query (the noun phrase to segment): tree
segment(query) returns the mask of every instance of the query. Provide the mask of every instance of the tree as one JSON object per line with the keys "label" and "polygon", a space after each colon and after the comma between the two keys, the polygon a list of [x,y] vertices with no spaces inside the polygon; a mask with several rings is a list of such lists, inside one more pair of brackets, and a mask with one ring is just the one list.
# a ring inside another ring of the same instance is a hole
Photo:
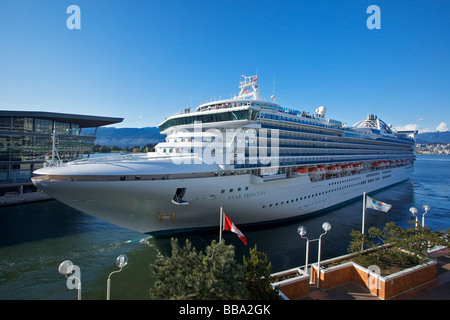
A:
{"label": "tree", "polygon": [[412,227],[406,230],[396,225],[392,222],[388,222],[382,230],[375,227],[369,228],[369,236],[373,238],[377,238],[385,244],[390,244],[395,247],[408,251],[417,255],[428,256],[427,250],[435,246],[449,246],[447,240],[443,237],[443,233],[438,231],[434,232],[430,229],[426,227],[422,227],[419,225],[416,227]]}
{"label": "tree", "polygon": [[150,292],[151,297],[155,299],[191,299],[195,300],[218,299],[245,299],[247,296],[247,291],[244,283],[243,268],[234,259],[235,254],[233,245],[225,245],[224,241],[217,243],[214,239],[209,246],[205,249],[205,253],[197,251],[187,239],[185,245],[186,246],[179,248],[177,239],[171,239],[172,253],[171,257],[160,257],[149,267],[157,280]]}
{"label": "tree", "polygon": [[203,291],[202,299],[243,299],[247,298],[247,291],[245,285],[243,268],[235,259],[235,251],[233,245],[225,245],[225,241],[217,242],[213,240],[210,246],[205,249],[206,255],[203,262],[206,267],[207,272],[204,276],[205,282],[205,287]]}
{"label": "tree", "polygon": [[186,241],[186,245],[182,248],[178,247],[178,239],[171,239],[172,253],[171,258],[159,257],[154,264],[150,265],[151,272],[156,276],[156,281],[153,289],[150,289],[150,295],[155,299],[191,299],[195,298],[196,293],[200,291],[199,272],[200,274],[204,271],[204,267],[201,262],[202,258],[192,246],[190,242]]}
{"label": "tree", "polygon": [[348,251],[350,253],[355,253],[359,252],[363,248],[374,247],[374,242],[370,241],[367,235],[355,230],[350,231],[350,235],[352,239],[349,244]]}
{"label": "tree", "polygon": [[[389,259],[404,267],[419,264],[423,262],[422,257],[428,256],[427,250],[436,246],[449,246],[448,240],[444,237],[442,232],[432,232],[429,228],[418,226],[406,230],[398,226],[393,222],[387,222],[382,230],[376,227],[370,227],[368,231],[368,236],[364,235],[357,231],[353,230],[350,234],[352,239],[347,250],[351,253],[358,253],[361,249],[362,242],[369,249],[377,248],[376,252],[361,252],[356,258],[360,264],[365,265],[375,264],[381,265]],[[370,241],[369,239],[379,240],[376,242]],[[407,254],[401,250],[411,253]]]}
{"label": "tree", "polygon": [[280,297],[276,291],[271,286],[272,279],[270,275],[271,273],[271,264],[268,260],[266,254],[258,251],[256,244],[255,247],[250,250],[250,258],[245,257],[243,258],[244,264],[244,268],[245,284],[249,294],[248,298],[252,300],[273,300],[280,299]]}

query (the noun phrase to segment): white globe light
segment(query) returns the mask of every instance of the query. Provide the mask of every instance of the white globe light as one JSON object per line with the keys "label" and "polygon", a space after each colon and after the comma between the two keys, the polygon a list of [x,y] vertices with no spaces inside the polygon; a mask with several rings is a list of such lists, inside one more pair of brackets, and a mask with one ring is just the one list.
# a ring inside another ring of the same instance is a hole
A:
{"label": "white globe light", "polygon": [[73,269],[73,264],[70,260],[66,260],[61,263],[58,268],[59,273],[65,276],[71,273],[72,273]]}
{"label": "white globe light", "polygon": [[330,231],[331,229],[331,224],[327,222],[324,222],[322,225],[323,230],[326,232]]}
{"label": "white globe light", "polygon": [[126,266],[128,262],[128,257],[124,254],[119,255],[116,259],[116,265],[120,268],[122,268]]}
{"label": "white globe light", "polygon": [[306,235],[307,231],[305,227],[303,226],[299,226],[297,232],[298,230],[299,235],[302,236]]}

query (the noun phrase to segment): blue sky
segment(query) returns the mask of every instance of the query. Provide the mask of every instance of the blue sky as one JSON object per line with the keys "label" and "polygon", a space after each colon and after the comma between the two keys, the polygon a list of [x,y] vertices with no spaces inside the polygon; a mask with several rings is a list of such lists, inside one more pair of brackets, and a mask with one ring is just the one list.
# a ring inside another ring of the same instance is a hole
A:
{"label": "blue sky", "polygon": [[[352,125],[372,112],[395,127],[414,128],[424,131],[448,130],[450,122],[450,0],[417,1],[351,0],[339,1],[307,0],[303,1],[251,0],[166,0],[162,1],[144,0],[121,1],[117,0],[1,0],[0,8],[0,110],[33,110],[124,117],[124,122],[116,127],[137,127],[156,126],[166,117],[186,108],[192,100],[193,107],[215,98],[228,98],[237,93],[240,76],[258,74],[262,97],[268,100],[274,90],[277,103],[287,107],[312,112],[322,104],[328,109],[327,116]],[[66,11],[69,5],[77,5],[81,10],[81,30],[69,30],[65,23],[70,16]],[[365,11],[373,3],[381,9],[381,29],[367,29],[366,22],[371,15]]]}

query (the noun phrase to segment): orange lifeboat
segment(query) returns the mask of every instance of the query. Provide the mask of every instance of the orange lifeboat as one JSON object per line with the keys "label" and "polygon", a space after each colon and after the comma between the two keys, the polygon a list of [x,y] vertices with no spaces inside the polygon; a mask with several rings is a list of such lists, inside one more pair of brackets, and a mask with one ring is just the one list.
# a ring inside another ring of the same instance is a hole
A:
{"label": "orange lifeboat", "polygon": [[314,167],[310,168],[310,177],[312,181],[317,181],[323,179],[327,170],[326,168],[322,166],[317,166],[319,167]]}
{"label": "orange lifeboat", "polygon": [[374,168],[381,168],[385,166],[384,163],[384,161],[379,161],[375,162],[372,164]]}
{"label": "orange lifeboat", "polygon": [[327,171],[326,168],[319,166],[320,167],[315,167],[311,168],[310,173],[313,174],[323,174]]}
{"label": "orange lifeboat", "polygon": [[298,175],[304,175],[308,174],[309,170],[307,167],[302,167],[298,168],[296,171],[295,169],[295,174]]}
{"label": "orange lifeboat", "polygon": [[353,165],[351,164],[346,164],[342,166],[342,170],[347,173],[353,171]]}
{"label": "orange lifeboat", "polygon": [[332,165],[334,166],[329,166],[328,169],[328,173],[332,174],[336,174],[341,172],[342,170],[341,166],[339,165]]}
{"label": "orange lifeboat", "polygon": [[356,163],[358,164],[354,164],[353,167],[355,170],[359,171],[363,169],[364,167],[365,166],[361,163]]}

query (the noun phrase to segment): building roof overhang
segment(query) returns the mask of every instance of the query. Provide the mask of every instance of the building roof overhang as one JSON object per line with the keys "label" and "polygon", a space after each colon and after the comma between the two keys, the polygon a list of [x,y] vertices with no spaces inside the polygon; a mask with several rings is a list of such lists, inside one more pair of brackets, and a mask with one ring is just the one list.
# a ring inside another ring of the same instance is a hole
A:
{"label": "building roof overhang", "polygon": [[58,121],[65,122],[70,122],[78,125],[82,128],[86,128],[103,126],[122,122],[125,118],[107,117],[75,114],[59,113],[50,112],[34,111],[10,111],[0,110],[0,117],[33,117],[41,119]]}

